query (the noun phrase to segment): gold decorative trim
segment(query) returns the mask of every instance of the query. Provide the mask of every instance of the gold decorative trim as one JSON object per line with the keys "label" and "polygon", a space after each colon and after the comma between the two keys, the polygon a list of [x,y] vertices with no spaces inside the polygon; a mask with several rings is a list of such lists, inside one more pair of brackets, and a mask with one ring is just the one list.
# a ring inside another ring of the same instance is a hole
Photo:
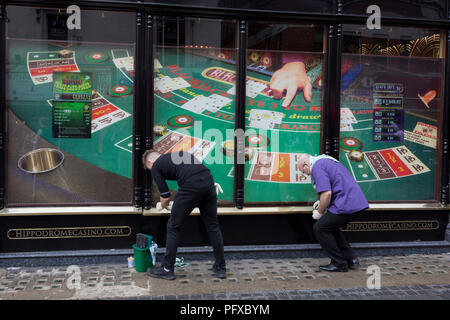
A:
{"label": "gold decorative trim", "polygon": [[[126,206],[122,207],[118,206],[92,206],[90,207],[35,207],[13,208],[6,208],[0,211],[0,217],[27,216],[72,216],[89,215],[133,215],[156,216],[163,216],[171,214],[167,211],[162,212],[153,208],[145,211],[144,209]],[[265,206],[251,207],[247,206],[243,209],[238,209],[234,207],[218,207],[218,215],[253,215],[286,214],[312,214],[312,202],[311,205],[297,206]],[[367,211],[418,211],[422,210],[445,211],[450,211],[450,205],[443,205],[439,203],[372,203]],[[192,215],[199,215],[199,210],[197,208],[193,210]]]}
{"label": "gold decorative trim", "polygon": [[340,229],[345,232],[356,232],[389,231],[418,231],[435,230],[439,228],[439,221],[435,220],[413,220],[409,221],[357,221],[348,223],[346,227]]}
{"label": "gold decorative trim", "polygon": [[7,232],[7,236],[9,240],[30,240],[53,239],[87,238],[121,237],[126,237],[131,235],[131,226],[96,226],[94,227],[74,227],[52,228],[32,228],[10,229]]}
{"label": "gold decorative trim", "polygon": [[28,207],[6,208],[0,211],[0,216],[42,216],[65,215],[114,215],[121,214],[138,215],[142,214],[142,209],[129,206],[100,206],[70,207],[64,207]]}

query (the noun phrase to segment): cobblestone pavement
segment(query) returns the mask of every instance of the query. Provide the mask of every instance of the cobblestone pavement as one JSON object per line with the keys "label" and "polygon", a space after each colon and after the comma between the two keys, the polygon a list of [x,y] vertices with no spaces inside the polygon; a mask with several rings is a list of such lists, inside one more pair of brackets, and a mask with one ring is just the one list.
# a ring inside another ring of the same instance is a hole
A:
{"label": "cobblestone pavement", "polygon": [[[361,268],[344,273],[329,273],[319,271],[318,266],[330,262],[325,258],[273,259],[247,259],[227,261],[227,279],[217,279],[212,272],[212,262],[200,260],[186,261],[187,266],[175,268],[176,280],[172,281],[149,278],[146,274],[127,267],[126,261],[122,264],[38,267],[18,267],[0,268],[0,300],[23,300],[28,299],[39,300],[80,299],[84,300],[97,299],[162,300],[298,300],[337,299],[419,299],[450,300],[450,253],[443,254],[365,257],[360,258]],[[373,272],[378,266],[380,273],[380,289],[369,289],[366,284],[375,285]]]}

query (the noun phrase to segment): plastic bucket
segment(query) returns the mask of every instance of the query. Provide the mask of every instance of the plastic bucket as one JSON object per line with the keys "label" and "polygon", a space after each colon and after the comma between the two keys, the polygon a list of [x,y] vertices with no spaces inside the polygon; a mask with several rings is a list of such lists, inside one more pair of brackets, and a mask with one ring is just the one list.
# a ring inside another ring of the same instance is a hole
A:
{"label": "plastic bucket", "polygon": [[152,268],[153,266],[152,257],[149,248],[146,248],[142,249],[137,247],[133,244],[132,246],[134,251],[135,267],[136,271],[141,272],[146,272],[148,268]]}
{"label": "plastic bucket", "polygon": [[[140,248],[143,245],[145,245],[146,248],[149,248],[152,244],[152,236],[147,235],[142,233],[138,233],[136,236],[136,243]],[[145,236],[145,244],[142,243]],[[139,241],[140,243],[137,242]]]}

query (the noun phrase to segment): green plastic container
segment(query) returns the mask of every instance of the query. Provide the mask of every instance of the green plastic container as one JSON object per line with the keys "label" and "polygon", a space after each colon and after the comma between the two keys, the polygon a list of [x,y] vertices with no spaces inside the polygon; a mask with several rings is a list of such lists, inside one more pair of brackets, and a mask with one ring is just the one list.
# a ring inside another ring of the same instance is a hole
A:
{"label": "green plastic container", "polygon": [[132,246],[134,251],[135,269],[139,272],[146,272],[148,268],[153,268],[153,263],[152,258],[149,247],[143,249],[139,248],[138,248],[133,244]]}

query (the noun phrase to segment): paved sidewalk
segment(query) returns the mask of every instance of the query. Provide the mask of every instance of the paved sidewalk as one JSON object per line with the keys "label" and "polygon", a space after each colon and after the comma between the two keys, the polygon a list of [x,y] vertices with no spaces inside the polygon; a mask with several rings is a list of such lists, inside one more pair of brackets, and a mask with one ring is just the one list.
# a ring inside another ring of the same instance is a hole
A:
{"label": "paved sidewalk", "polygon": [[[170,281],[150,278],[146,274],[127,267],[127,262],[93,265],[37,267],[16,267],[0,268],[0,300],[56,300],[79,299],[83,300],[100,299],[163,300],[298,300],[361,299],[395,299],[402,300],[419,299],[450,300],[450,252],[444,254],[364,257],[360,258],[361,268],[344,273],[329,273],[319,271],[318,266],[329,262],[328,258],[253,259],[231,260],[227,261],[228,277],[222,280],[215,277],[212,272],[212,261],[186,259],[187,266],[175,268],[176,280]],[[373,280],[373,273],[366,273],[375,266],[380,268],[380,289],[369,289],[366,284],[377,284]],[[73,288],[78,282],[79,288]]]}

